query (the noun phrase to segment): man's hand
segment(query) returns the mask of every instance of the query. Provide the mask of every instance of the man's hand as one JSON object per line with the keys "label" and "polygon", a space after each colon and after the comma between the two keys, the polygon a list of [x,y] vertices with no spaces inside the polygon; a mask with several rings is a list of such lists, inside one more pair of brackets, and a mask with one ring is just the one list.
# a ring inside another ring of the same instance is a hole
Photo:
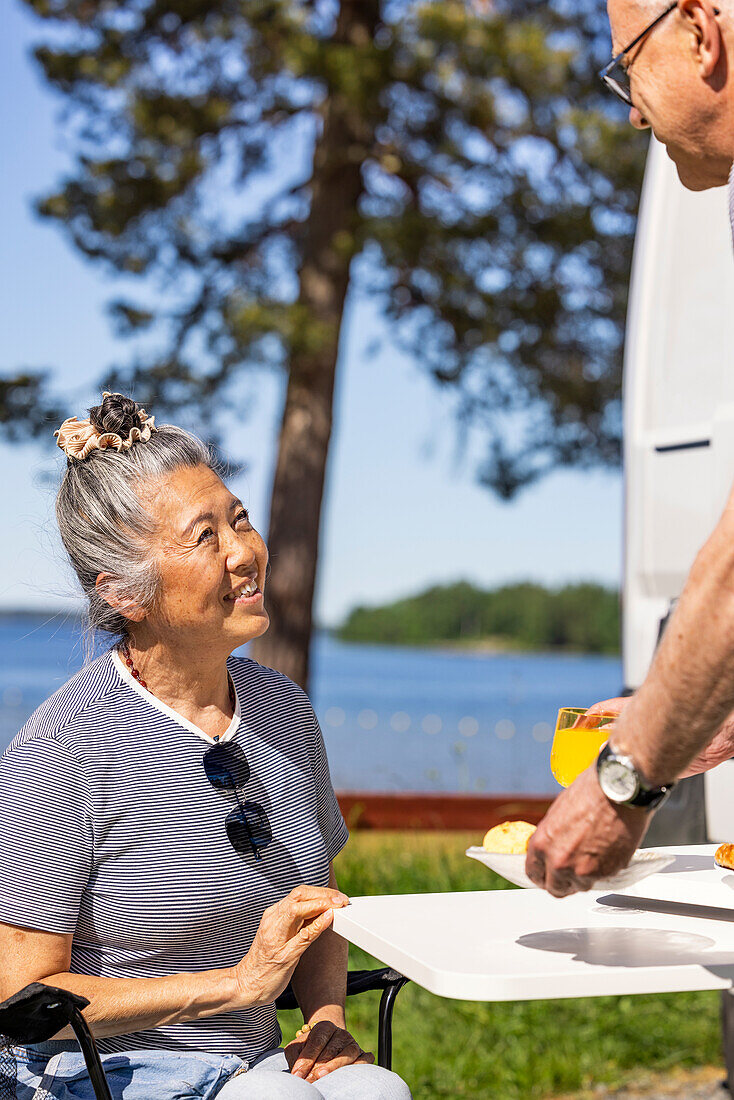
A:
{"label": "man's hand", "polygon": [[623,697],[615,697],[601,701],[588,708],[586,714],[612,714],[618,716],[624,708],[631,700],[632,696],[627,696]]}
{"label": "man's hand", "polygon": [[299,1036],[284,1048],[291,1074],[312,1083],[318,1080],[334,1070],[353,1063],[374,1063],[374,1055],[363,1050],[347,1030],[338,1026],[329,1020],[321,1020],[317,1022],[304,1034],[299,1030]]}
{"label": "man's hand", "polygon": [[558,897],[589,889],[597,879],[613,874],[628,864],[646,830],[650,816],[645,810],[613,805],[600,790],[594,763],[566,790],[555,800],[530,841],[526,863],[526,872],[533,882]]}
{"label": "man's hand", "polygon": [[[734,714],[731,714],[725,721],[705,748],[695,757],[678,778],[686,778],[709,770],[734,757]],[[616,697],[596,703],[586,712],[591,714],[600,713],[611,713],[618,716],[629,702],[631,697]]]}
{"label": "man's hand", "polygon": [[730,716],[723,724],[706,747],[695,757],[682,774],[682,778],[705,772],[734,757],[734,716]]}

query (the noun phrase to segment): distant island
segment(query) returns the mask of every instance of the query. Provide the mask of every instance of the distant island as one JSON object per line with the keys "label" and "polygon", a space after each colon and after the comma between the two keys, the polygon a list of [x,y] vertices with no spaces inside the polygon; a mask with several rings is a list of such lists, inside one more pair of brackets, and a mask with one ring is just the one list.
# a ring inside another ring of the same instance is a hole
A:
{"label": "distant island", "polygon": [[[465,581],[451,585],[433,587],[419,594],[380,607],[356,607],[340,626],[331,632],[342,641],[411,646],[435,646],[486,651],[563,649],[589,653],[616,654],[620,649],[620,612],[618,591],[595,583],[582,583],[551,589],[528,581],[486,590]],[[0,608],[0,622],[21,619],[48,623],[81,621],[80,609],[59,606],[46,609]]]}
{"label": "distant island", "polygon": [[618,591],[595,583],[581,583],[553,589],[529,582],[483,590],[467,582],[433,587],[419,594],[379,607],[356,607],[334,634],[343,641],[406,645],[449,645],[469,648],[530,650],[559,648],[591,653],[614,654],[620,650],[620,611]]}
{"label": "distant island", "polygon": [[66,606],[51,606],[44,609],[39,608],[17,607],[0,608],[0,621],[21,619],[37,622],[50,622],[54,620],[64,620],[68,621],[81,620],[82,614],[82,607]]}

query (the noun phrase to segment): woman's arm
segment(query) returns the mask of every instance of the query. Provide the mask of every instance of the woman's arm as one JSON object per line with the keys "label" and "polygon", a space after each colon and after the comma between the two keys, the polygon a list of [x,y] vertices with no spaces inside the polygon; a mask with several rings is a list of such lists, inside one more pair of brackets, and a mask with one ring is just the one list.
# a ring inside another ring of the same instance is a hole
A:
{"label": "woman's arm", "polygon": [[265,910],[252,946],[245,957],[234,967],[194,973],[181,973],[155,978],[111,978],[69,973],[72,935],[34,930],[0,923],[0,957],[4,962],[0,976],[0,999],[4,999],[35,980],[83,995],[91,1002],[83,1013],[94,1035],[111,1036],[173,1024],[272,1002],[287,985],[302,955],[330,925],[334,908],[346,904],[348,900],[336,890],[302,886],[295,889],[283,900]]}
{"label": "woman's arm", "polygon": [[[319,1020],[327,1020],[342,1028],[345,1026],[345,1013],[348,943],[330,929],[302,955],[294,972],[291,983],[305,1021],[313,1026]],[[330,863],[330,889],[339,890],[333,868]]]}
{"label": "woman's arm", "polygon": [[[358,1062],[374,1063],[374,1056],[364,1051],[346,1029],[345,1013],[348,943],[330,930],[304,953],[293,975],[292,986],[308,1028],[305,1034],[301,1032],[286,1048],[286,1055],[292,1074],[312,1083],[338,1068]],[[333,867],[330,863],[330,886],[338,889]]]}
{"label": "woman's arm", "polygon": [[[0,958],[4,959],[0,979],[0,1001],[34,981],[63,988],[86,997],[91,1002],[83,1014],[95,1036],[111,1036],[196,1019],[243,1007],[240,988],[232,969],[213,970],[193,974],[183,973],[157,978],[119,979],[69,973],[72,935],[32,930],[0,923]],[[59,1036],[73,1036],[71,1030],[67,1028]]]}

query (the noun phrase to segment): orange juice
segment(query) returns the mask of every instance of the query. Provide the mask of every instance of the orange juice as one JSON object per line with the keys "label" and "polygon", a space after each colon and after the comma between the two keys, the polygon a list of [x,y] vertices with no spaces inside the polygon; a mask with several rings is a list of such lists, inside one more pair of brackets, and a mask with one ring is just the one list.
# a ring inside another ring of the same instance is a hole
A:
{"label": "orange juice", "polygon": [[561,786],[567,787],[595,760],[608,735],[604,729],[588,730],[567,728],[556,731],[551,752],[551,770],[554,777]]}

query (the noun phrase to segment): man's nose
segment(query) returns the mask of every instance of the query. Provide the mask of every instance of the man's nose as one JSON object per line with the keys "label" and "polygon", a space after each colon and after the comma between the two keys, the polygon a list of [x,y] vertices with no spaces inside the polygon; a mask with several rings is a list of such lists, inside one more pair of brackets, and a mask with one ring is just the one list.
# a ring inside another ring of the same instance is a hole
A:
{"label": "man's nose", "polygon": [[637,107],[631,105],[629,113],[629,120],[632,126],[639,130],[644,130],[650,128],[650,124]]}

